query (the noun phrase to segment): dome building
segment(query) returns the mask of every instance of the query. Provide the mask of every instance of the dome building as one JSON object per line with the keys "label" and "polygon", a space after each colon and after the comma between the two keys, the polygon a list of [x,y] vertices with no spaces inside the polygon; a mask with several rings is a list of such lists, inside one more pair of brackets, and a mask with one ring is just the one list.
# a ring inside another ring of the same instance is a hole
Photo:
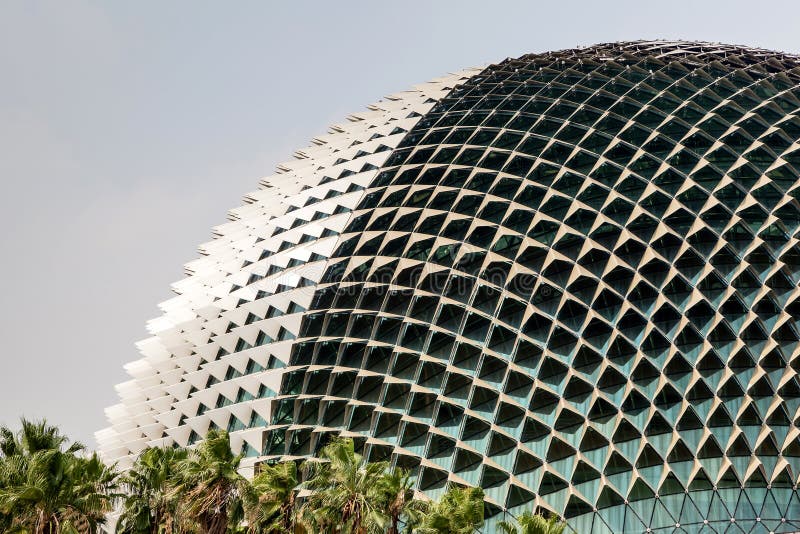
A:
{"label": "dome building", "polygon": [[576,532],[794,532],[800,530],[800,380],[800,56],[707,42],[621,42],[527,56],[446,76],[385,99],[330,130],[261,182],[205,245],[157,319],[148,324],[152,336],[138,344],[142,358],[126,366],[132,380],[118,386],[121,403],[106,410],[111,426],[97,435],[104,456],[125,466],[147,445],[192,445],[211,428],[228,429],[250,464],[312,456],[332,435],[351,436],[368,457],[413,470],[419,491],[436,498],[449,482],[483,487],[491,518],[537,509],[558,513]]}

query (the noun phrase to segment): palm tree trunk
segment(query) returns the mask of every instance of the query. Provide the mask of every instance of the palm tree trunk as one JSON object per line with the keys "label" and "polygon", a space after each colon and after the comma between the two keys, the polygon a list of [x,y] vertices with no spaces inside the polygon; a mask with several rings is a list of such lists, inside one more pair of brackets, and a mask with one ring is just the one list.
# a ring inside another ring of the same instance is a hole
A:
{"label": "palm tree trunk", "polygon": [[280,510],[281,518],[281,523],[286,532],[293,532],[291,521],[292,507],[291,498],[288,503],[284,503],[281,507],[281,512]]}
{"label": "palm tree trunk", "polygon": [[48,517],[43,510],[40,510],[38,519],[34,528],[34,532],[37,534],[58,534],[58,525],[54,518],[51,516]]}
{"label": "palm tree trunk", "polygon": [[213,515],[211,519],[210,524],[207,530],[207,534],[226,534],[228,523],[228,514],[226,508],[222,508],[219,513]]}

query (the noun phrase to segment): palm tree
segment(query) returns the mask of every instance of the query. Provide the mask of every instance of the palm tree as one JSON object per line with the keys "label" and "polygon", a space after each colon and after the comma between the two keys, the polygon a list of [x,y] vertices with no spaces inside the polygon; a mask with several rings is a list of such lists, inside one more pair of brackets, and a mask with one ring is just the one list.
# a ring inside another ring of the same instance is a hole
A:
{"label": "palm tree", "polygon": [[122,478],[122,483],[126,490],[121,515],[117,524],[117,534],[171,534],[175,527],[176,500],[170,492],[170,485],[174,482],[178,462],[186,459],[188,453],[185,449],[169,447],[149,448],[142,452],[133,466]]}
{"label": "palm tree", "polygon": [[245,504],[245,515],[251,532],[256,532],[260,534],[272,534],[293,533],[298,530],[297,511],[297,498],[300,488],[297,466],[294,462],[284,462],[273,465],[263,464],[259,473],[251,480],[251,491]]}
{"label": "palm tree", "polygon": [[539,514],[534,514],[529,511],[527,511],[515,518],[519,528],[511,522],[504,521],[499,523],[500,529],[506,534],[562,534],[567,525],[556,516],[552,515],[547,519],[543,516]]}
{"label": "palm tree", "polygon": [[434,503],[423,521],[422,527],[417,531],[421,534],[471,534],[484,525],[484,504],[483,500],[484,494],[481,488],[462,488],[452,484],[440,499]]}
{"label": "palm tree", "polygon": [[[70,441],[67,437],[62,435],[58,427],[48,424],[46,420],[36,421],[31,421],[22,417],[19,431],[15,433],[9,428],[4,426],[0,427],[0,452],[5,458],[17,455],[31,455],[39,451],[54,450],[60,450]],[[80,442],[73,442],[63,451],[67,453],[77,453],[85,448]]]}
{"label": "palm tree", "polygon": [[116,469],[107,467],[95,453],[87,457],[76,454],[84,448],[78,442],[68,445],[68,440],[54,427],[44,422],[31,422],[23,419],[21,429],[16,434],[6,427],[0,428],[0,522],[5,531],[32,534],[74,534],[95,533],[113,507],[117,476]]}
{"label": "palm tree", "polygon": [[69,530],[64,528],[68,524],[83,525],[83,528],[75,528],[78,533],[97,533],[99,526],[105,523],[106,517],[113,509],[120,496],[119,489],[119,473],[114,466],[109,466],[104,463],[97,453],[92,453],[89,457],[73,456],[67,455],[67,476],[68,482],[66,486],[65,497],[66,506],[61,514],[61,532],[69,534]]}
{"label": "palm tree", "polygon": [[211,430],[197,448],[190,451],[186,458],[177,462],[176,479],[167,495],[169,499],[176,498],[178,502],[177,514],[181,521],[181,527],[187,530],[204,534],[225,534],[229,526],[234,528],[242,518],[242,498],[249,492],[247,480],[237,472],[242,456],[232,453],[228,432]]}
{"label": "palm tree", "polygon": [[309,461],[304,464],[307,471],[306,487],[313,492],[304,505],[303,514],[315,530],[320,529],[325,532],[340,532],[350,534],[382,533],[389,520],[378,505],[383,497],[382,493],[381,480],[386,471],[387,466],[386,462],[367,463],[361,455],[355,453],[352,439],[335,438],[320,451],[320,461]]}
{"label": "palm tree", "polygon": [[396,468],[390,472],[384,474],[380,481],[380,489],[383,494],[382,502],[383,512],[390,519],[390,525],[387,534],[400,534],[399,528],[401,519],[409,532],[421,522],[428,507],[428,503],[414,498],[413,484],[409,472],[405,470]]}

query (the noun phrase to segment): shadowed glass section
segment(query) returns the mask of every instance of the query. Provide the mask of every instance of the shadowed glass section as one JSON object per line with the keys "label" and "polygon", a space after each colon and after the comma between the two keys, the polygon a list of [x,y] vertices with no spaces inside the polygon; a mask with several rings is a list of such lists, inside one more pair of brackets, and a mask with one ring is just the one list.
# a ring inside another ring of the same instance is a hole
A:
{"label": "shadowed glass section", "polygon": [[622,43],[510,59],[491,66],[450,92],[410,131],[372,181],[343,232],[296,339],[265,454],[272,457],[309,455],[335,433],[355,437],[371,460],[385,459],[414,471],[419,490],[436,497],[449,481],[484,487],[489,516],[539,507],[563,515],[577,532],[707,531],[712,532],[789,532],[800,530],[797,483],[800,468],[798,355],[800,335],[799,171],[800,167],[800,75],[797,58],[764,51],[695,43]]}

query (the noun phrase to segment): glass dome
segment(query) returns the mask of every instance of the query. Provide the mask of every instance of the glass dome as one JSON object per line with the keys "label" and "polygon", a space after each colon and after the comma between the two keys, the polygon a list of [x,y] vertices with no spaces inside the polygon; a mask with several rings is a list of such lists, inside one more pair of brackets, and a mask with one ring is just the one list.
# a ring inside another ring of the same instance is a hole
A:
{"label": "glass dome", "polygon": [[437,497],[449,482],[484,487],[490,517],[537,508],[558,513],[578,532],[793,532],[800,529],[797,483],[800,472],[799,406],[800,272],[800,63],[794,55],[718,44],[661,41],[618,43],[526,56],[443,78],[388,98],[331,132],[263,182],[209,244],[152,328],[155,336],[141,343],[143,358],[129,367],[133,379],[120,387],[123,403],[108,410],[112,426],[97,435],[108,458],[130,458],[148,444],[191,443],[215,426],[231,430],[252,462],[309,457],[334,434],[352,436],[371,460],[386,459],[415,473],[419,491]]}

